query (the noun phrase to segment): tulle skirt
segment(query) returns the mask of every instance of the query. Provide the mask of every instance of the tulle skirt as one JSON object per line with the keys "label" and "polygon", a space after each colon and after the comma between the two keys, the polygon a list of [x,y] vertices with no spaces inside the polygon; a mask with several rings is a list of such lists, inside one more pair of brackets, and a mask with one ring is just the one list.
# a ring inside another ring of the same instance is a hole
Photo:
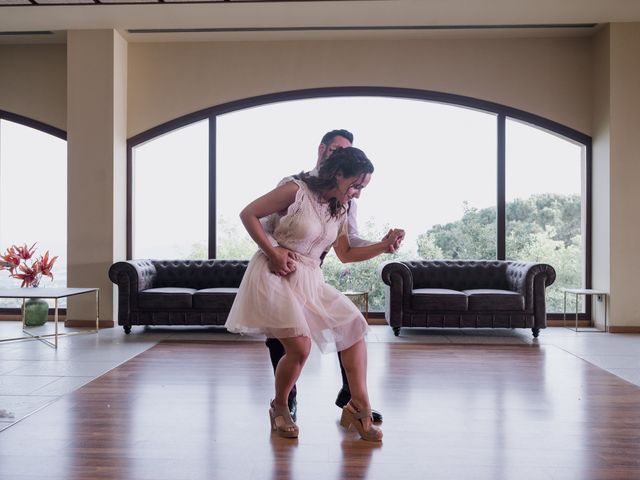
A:
{"label": "tulle skirt", "polygon": [[295,272],[283,277],[275,275],[269,271],[267,258],[262,251],[258,251],[251,259],[242,281],[225,325],[229,331],[244,334],[263,334],[269,337],[282,338],[301,336],[310,337],[323,353],[341,351],[351,346],[365,336],[368,326],[362,314],[350,300],[336,289],[325,282],[319,260],[301,256]]}

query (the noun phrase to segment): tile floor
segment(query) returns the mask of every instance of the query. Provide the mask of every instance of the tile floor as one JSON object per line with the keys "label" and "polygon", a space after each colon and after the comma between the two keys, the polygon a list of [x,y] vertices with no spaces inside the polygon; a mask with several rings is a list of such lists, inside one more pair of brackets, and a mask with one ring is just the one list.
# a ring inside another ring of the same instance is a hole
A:
{"label": "tile floor", "polygon": [[[134,327],[130,335],[125,335],[121,327],[102,329],[98,334],[79,335],[60,338],[57,350],[35,340],[0,343],[0,432],[36,411],[45,408],[59,399],[165,339],[194,339],[236,341],[248,339],[227,333],[221,328],[152,328]],[[373,325],[367,338],[368,342],[402,342],[432,344],[486,344],[499,345],[530,344],[551,345],[608,371],[636,385],[640,385],[640,334],[614,334],[591,332],[576,332],[558,326],[541,331],[539,339],[533,339],[530,330],[418,329],[403,329],[398,338],[387,325]],[[0,339],[20,336],[20,322],[0,321]]]}

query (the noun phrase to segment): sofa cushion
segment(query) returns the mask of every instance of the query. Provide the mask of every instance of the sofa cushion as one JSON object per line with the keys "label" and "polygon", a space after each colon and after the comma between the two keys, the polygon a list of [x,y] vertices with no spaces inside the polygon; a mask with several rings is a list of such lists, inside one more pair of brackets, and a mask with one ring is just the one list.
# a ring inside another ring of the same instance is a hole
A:
{"label": "sofa cushion", "polygon": [[415,289],[430,288],[441,288],[459,291],[467,289],[479,289],[483,288],[496,289],[508,289],[507,273],[508,262],[496,260],[492,261],[488,260],[423,260],[419,261],[406,261],[402,262],[410,271],[413,281],[413,285]]}
{"label": "sofa cushion", "polygon": [[161,288],[155,288],[144,290],[139,294],[138,303],[141,309],[192,309],[192,298],[196,290],[190,288],[168,287]]}
{"label": "sofa cushion", "polygon": [[196,291],[193,297],[193,308],[198,309],[202,309],[214,311],[226,311],[230,310],[239,288],[208,288]]}
{"label": "sofa cushion", "polygon": [[432,288],[424,288],[422,289],[413,289],[411,297],[411,308],[418,310],[462,311],[467,311],[467,295],[459,291],[455,290]]}
{"label": "sofa cushion", "polygon": [[472,289],[461,291],[468,296],[468,310],[480,312],[489,311],[524,311],[525,302],[523,296],[516,292],[506,290],[484,289]]}
{"label": "sofa cushion", "polygon": [[193,288],[197,290],[209,288],[238,288],[247,266],[249,260],[226,260],[208,259],[206,260],[154,260],[153,264],[157,272],[154,287],[182,287]]}

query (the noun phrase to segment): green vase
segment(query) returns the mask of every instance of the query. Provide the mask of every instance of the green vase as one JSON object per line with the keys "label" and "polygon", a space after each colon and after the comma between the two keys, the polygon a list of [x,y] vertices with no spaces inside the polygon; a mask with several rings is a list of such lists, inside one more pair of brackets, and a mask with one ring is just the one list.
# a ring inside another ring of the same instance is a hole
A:
{"label": "green vase", "polygon": [[31,298],[26,300],[24,307],[25,326],[39,326],[43,325],[47,322],[49,306],[46,300],[38,298]]}

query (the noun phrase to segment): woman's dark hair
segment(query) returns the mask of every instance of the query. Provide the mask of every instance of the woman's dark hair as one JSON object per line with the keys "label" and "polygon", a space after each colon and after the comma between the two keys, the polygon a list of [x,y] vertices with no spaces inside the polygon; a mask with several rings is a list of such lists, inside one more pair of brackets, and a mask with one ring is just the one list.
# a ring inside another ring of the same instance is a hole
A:
{"label": "woman's dark hair", "polygon": [[[337,187],[337,180],[336,178],[339,173],[344,178],[359,176],[373,173],[374,169],[373,165],[362,150],[354,147],[337,148],[331,156],[327,158],[318,171],[317,176],[310,175],[309,173],[300,173],[300,179],[305,182],[312,191],[319,193],[324,193]],[[346,206],[342,204],[337,198],[331,198],[329,201],[331,217],[336,217],[346,210]]]}

